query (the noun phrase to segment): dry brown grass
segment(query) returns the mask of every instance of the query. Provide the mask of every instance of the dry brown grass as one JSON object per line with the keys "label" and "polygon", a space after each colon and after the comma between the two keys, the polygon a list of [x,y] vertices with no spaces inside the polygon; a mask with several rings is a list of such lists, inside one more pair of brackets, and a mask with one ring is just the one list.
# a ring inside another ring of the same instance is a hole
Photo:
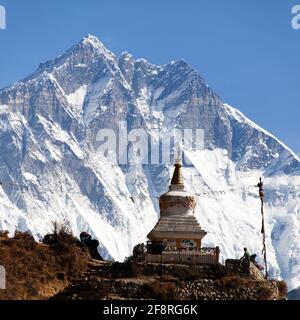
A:
{"label": "dry brown grass", "polygon": [[267,287],[261,287],[258,292],[258,300],[270,300],[272,297],[274,293],[274,291]]}
{"label": "dry brown grass", "polygon": [[[43,244],[36,242],[30,234],[17,232],[13,238],[1,242],[0,247],[0,265],[4,266],[6,270],[7,283],[6,284],[7,290],[0,290],[0,299],[10,300],[25,299],[44,299],[54,294],[65,287],[73,279],[74,279],[87,269],[89,255],[87,249],[81,246],[78,241],[64,228],[54,230],[54,233],[45,237]],[[47,243],[50,237],[53,240],[51,244]]]}
{"label": "dry brown grass", "polygon": [[285,281],[278,281],[278,285],[279,297],[280,299],[284,299],[286,298],[288,294],[288,290],[287,285]]}

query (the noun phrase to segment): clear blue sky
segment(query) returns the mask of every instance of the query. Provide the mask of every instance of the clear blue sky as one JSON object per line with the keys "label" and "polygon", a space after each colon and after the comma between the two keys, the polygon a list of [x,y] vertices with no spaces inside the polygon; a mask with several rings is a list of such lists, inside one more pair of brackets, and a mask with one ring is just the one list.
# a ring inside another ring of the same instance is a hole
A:
{"label": "clear blue sky", "polygon": [[59,0],[0,0],[0,4],[6,6],[7,16],[7,30],[0,30],[0,88],[8,85],[31,73],[41,62],[57,56],[88,34],[93,34],[99,37],[104,44],[117,55],[124,51],[130,52],[137,58],[143,57],[156,64],[163,64],[182,57],[199,71],[206,81],[225,101],[239,109],[257,123],[273,133],[300,154],[300,128],[299,124],[300,112],[300,31],[293,30],[291,26],[291,9],[293,5],[300,4],[300,0],[164,0]]}

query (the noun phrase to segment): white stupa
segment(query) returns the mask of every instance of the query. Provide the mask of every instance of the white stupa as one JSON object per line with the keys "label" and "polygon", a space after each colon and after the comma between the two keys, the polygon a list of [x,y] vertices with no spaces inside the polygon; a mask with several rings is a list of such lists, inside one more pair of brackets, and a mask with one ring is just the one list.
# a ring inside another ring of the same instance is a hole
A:
{"label": "white stupa", "polygon": [[169,189],[169,191],[161,196],[159,200],[160,212],[160,217],[157,223],[153,229],[148,235],[148,239],[152,242],[164,242],[167,246],[175,249],[184,248],[190,248],[201,249],[201,242],[203,238],[207,233],[206,231],[201,228],[194,214],[194,210],[196,206],[196,201],[194,196],[185,190],[182,172],[182,165],[181,160],[177,159],[175,162],[175,168]]}

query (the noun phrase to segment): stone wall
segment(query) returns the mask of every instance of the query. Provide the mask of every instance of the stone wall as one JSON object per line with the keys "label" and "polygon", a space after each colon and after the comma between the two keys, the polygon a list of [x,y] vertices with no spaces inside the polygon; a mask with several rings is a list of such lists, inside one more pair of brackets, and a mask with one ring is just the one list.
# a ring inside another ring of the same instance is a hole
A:
{"label": "stone wall", "polygon": [[144,255],[146,263],[147,262],[167,264],[179,264],[196,265],[213,264],[215,265],[219,263],[219,255],[220,251],[218,247],[214,248],[202,248],[199,250],[192,251],[186,250],[176,250],[178,251],[166,250],[161,253],[163,254],[155,254],[145,253]]}
{"label": "stone wall", "polygon": [[277,300],[286,298],[282,282],[273,280],[262,280],[247,276],[242,276],[236,273],[235,274],[223,265],[209,265],[193,266],[173,264],[140,263],[128,261],[125,263],[117,263],[101,265],[97,272],[92,272],[89,277],[85,275],[76,284],[71,286],[56,298],[65,299],[134,299],[193,300],[195,299],[204,300]]}
{"label": "stone wall", "polygon": [[220,277],[234,275],[246,278],[250,278],[262,281],[266,280],[264,279],[264,273],[259,270],[252,262],[247,261],[243,261],[231,259],[226,260],[225,266],[220,264],[210,264],[190,265],[180,264],[162,263],[160,255],[157,255],[158,260],[154,263],[139,263],[140,266],[147,275],[154,274],[164,275],[165,274],[178,276],[184,274],[188,277],[188,276],[195,277],[211,279],[219,278]]}
{"label": "stone wall", "polygon": [[139,265],[141,269],[141,273],[148,276],[153,275],[153,276],[157,275],[161,276],[166,275],[175,276],[173,277],[183,278],[214,279],[227,274],[225,267],[219,264],[217,265],[193,265],[193,266],[174,264],[163,264],[149,263],[145,264],[141,262]]}
{"label": "stone wall", "polygon": [[177,263],[178,264],[198,265],[205,264],[217,264],[218,262],[215,255],[211,254],[200,254],[202,255],[190,253],[167,252],[164,252],[160,255],[150,254],[146,254],[146,262],[169,264],[169,263],[173,264]]}
{"label": "stone wall", "polygon": [[229,273],[230,272],[239,275],[243,277],[249,277],[260,280],[264,280],[264,273],[257,268],[252,262],[245,260],[242,261],[238,259],[227,259],[225,263],[225,266]]}
{"label": "stone wall", "polygon": [[242,283],[239,285],[227,283],[227,287],[223,288],[219,286],[218,282],[211,279],[201,279],[201,280],[189,282],[182,283],[181,287],[178,291],[178,298],[186,300],[194,299],[199,300],[273,300],[284,299],[279,295],[278,285],[277,281],[268,281],[248,280],[251,281],[247,284]]}

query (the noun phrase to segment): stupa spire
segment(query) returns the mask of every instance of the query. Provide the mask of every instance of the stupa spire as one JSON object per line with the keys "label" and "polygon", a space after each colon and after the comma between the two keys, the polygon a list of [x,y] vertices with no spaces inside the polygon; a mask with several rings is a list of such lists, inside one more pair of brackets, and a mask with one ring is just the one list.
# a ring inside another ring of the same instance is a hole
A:
{"label": "stupa spire", "polygon": [[171,182],[171,186],[175,185],[180,187],[184,187],[184,181],[182,171],[182,167],[181,152],[180,147],[177,152],[177,156],[175,160],[174,167],[175,167],[172,178]]}

